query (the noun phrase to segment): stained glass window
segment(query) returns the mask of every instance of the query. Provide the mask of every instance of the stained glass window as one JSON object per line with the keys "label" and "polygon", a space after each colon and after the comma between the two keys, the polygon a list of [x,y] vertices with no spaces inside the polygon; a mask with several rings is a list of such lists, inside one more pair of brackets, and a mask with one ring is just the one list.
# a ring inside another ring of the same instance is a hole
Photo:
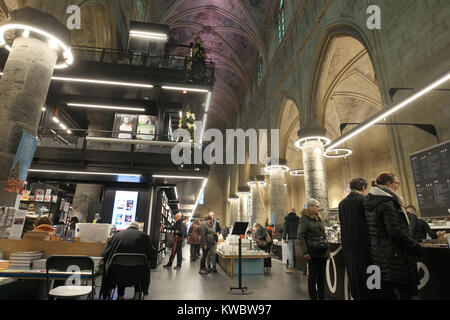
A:
{"label": "stained glass window", "polygon": [[280,3],[278,8],[277,17],[277,38],[279,44],[285,33],[285,22],[284,5],[284,1],[282,0],[280,0]]}

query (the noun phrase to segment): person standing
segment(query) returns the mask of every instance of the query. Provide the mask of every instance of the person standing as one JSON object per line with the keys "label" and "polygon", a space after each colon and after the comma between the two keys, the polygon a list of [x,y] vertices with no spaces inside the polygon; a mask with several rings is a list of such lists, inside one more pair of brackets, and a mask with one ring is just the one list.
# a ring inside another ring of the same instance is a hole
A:
{"label": "person standing", "polygon": [[291,274],[294,272],[295,246],[295,240],[297,239],[297,235],[298,227],[300,219],[296,214],[295,208],[292,208],[288,214],[285,218],[285,220],[283,228],[283,232],[282,236],[284,243],[286,243],[288,247],[288,268],[287,273]]}
{"label": "person standing", "polygon": [[210,268],[212,272],[217,272],[216,265],[217,261],[216,260],[216,254],[218,239],[219,234],[220,236],[221,230],[220,224],[219,222],[215,217],[215,213],[213,212],[209,212],[209,216],[211,217],[212,221],[212,228],[214,232],[214,241],[209,251],[209,255],[207,259],[207,264],[209,269]]}
{"label": "person standing", "polygon": [[370,298],[368,289],[366,284],[367,278],[367,267],[371,265],[369,236],[367,223],[365,217],[365,197],[368,185],[367,181],[361,178],[356,178],[350,181],[350,187],[351,191],[348,196],[339,203],[339,217],[342,247],[344,262],[349,281],[350,293],[354,300],[366,300]]}
{"label": "person standing", "polygon": [[300,241],[300,246],[305,259],[307,260],[309,273],[308,276],[308,292],[311,300],[325,300],[325,273],[327,260],[330,256],[323,223],[319,215],[320,209],[320,203],[314,199],[310,199],[307,203],[307,209],[302,209],[301,216],[299,223],[299,232],[298,237]]}
{"label": "person standing", "polygon": [[177,269],[181,268],[182,262],[182,248],[186,233],[186,226],[184,222],[180,213],[175,214],[175,224],[171,226],[169,225],[162,226],[169,230],[174,230],[174,240],[171,255],[168,263],[163,267],[169,268],[171,267],[176,254],[177,258],[177,264],[173,269]]}
{"label": "person standing", "polygon": [[367,197],[365,214],[370,236],[370,251],[373,264],[379,266],[381,273],[381,286],[386,299],[408,300],[412,299],[413,288],[417,285],[415,276],[417,268],[416,262],[416,258],[419,254],[420,245],[409,236],[409,219],[405,209],[403,200],[397,193],[400,183],[394,173],[381,173],[372,183],[372,187]]}
{"label": "person standing", "polygon": [[[417,216],[417,211],[415,207],[411,205],[406,207],[407,214],[410,220],[410,234],[414,240],[420,243],[422,240],[427,238],[427,234],[431,239],[438,239],[438,237],[446,233],[443,231],[437,231],[432,230],[426,221],[418,217]],[[415,223],[412,222],[415,221]]]}
{"label": "person standing", "polygon": [[190,244],[190,260],[195,262],[198,258],[198,254],[200,245],[200,223],[198,218],[195,218],[189,229],[188,236],[188,244]]}
{"label": "person standing", "polygon": [[[264,250],[268,253],[269,253],[270,247],[270,243],[272,240],[270,237],[268,230],[265,229],[260,223],[256,223],[255,226],[256,231],[255,232],[253,237],[257,244],[260,249]],[[268,258],[264,258],[264,264],[265,272],[270,273],[271,269],[271,260],[270,255]]]}
{"label": "person standing", "polygon": [[199,274],[206,274],[210,272],[206,268],[207,259],[209,255],[209,249],[213,246],[214,240],[214,232],[212,224],[212,219],[209,214],[205,219],[205,221],[201,224],[200,229],[200,244],[203,253],[200,264],[200,269]]}

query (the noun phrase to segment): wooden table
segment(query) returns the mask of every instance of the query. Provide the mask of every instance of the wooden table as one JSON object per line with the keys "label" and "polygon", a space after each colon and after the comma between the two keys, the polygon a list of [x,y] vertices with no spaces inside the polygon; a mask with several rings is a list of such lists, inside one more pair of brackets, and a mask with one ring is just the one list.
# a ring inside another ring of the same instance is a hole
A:
{"label": "wooden table", "polygon": [[[264,258],[270,257],[269,253],[262,255],[242,255],[242,275],[264,275]],[[225,270],[230,277],[233,277],[234,275],[238,275],[238,267],[239,255],[224,255],[217,251],[219,265]]]}
{"label": "wooden table", "polygon": [[47,241],[41,240],[22,240],[0,239],[0,251],[2,251],[4,255],[4,259],[9,259],[11,253],[25,251],[43,251],[43,258],[47,258],[53,255],[81,255],[99,257],[106,244],[107,243],[98,243],[62,241],[51,240]]}

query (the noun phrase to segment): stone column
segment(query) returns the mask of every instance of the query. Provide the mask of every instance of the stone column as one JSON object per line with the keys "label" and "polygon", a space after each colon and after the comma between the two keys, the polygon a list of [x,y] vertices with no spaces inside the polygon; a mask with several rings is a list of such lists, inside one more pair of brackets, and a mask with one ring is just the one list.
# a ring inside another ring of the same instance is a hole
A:
{"label": "stone column", "polygon": [[240,202],[239,198],[230,198],[230,202],[229,200],[230,206],[230,221],[231,225],[235,222],[239,221],[239,208]]}
{"label": "stone column", "polygon": [[[313,198],[319,201],[321,205],[321,214],[324,219],[328,218],[328,199],[327,182],[325,162],[324,151],[324,141],[320,139],[308,139],[301,144],[303,160],[306,195],[306,201]],[[320,136],[324,136],[324,134],[320,135]]]}
{"label": "stone column", "polygon": [[80,222],[86,222],[88,212],[89,204],[92,202],[99,202],[101,197],[102,191],[102,185],[88,184],[77,184],[72,206],[73,208],[71,216],[77,216]]}
{"label": "stone column", "polygon": [[[252,210],[251,215],[253,223],[260,223],[262,226],[265,223],[263,206],[262,202],[264,198],[260,199],[263,197],[264,191],[264,187],[265,183],[263,182],[258,181],[259,186],[257,188],[256,182],[253,181],[250,185],[251,192]],[[259,194],[258,189],[259,187],[260,192]],[[260,196],[261,193],[261,197]]]}
{"label": "stone column", "polygon": [[[37,135],[36,130],[41,112],[41,110],[45,103],[52,76],[58,57],[58,51],[51,48],[47,39],[38,38],[35,34],[31,33],[27,37],[23,37],[23,31],[18,30],[17,37],[13,40],[8,58],[4,67],[0,83],[0,205],[14,206],[16,195],[3,190],[23,132]],[[53,34],[57,33],[60,40],[68,44],[70,37],[70,33],[65,26],[53,17],[31,8],[26,8],[11,12],[11,20],[6,23],[18,23],[28,25],[40,26],[41,29]]]}
{"label": "stone column", "polygon": [[275,214],[275,219],[276,229],[280,229],[282,227],[286,213],[285,205],[286,199],[285,194],[286,192],[284,174],[284,170],[280,168],[274,168],[270,170],[270,212],[269,221],[271,218],[271,213]]}

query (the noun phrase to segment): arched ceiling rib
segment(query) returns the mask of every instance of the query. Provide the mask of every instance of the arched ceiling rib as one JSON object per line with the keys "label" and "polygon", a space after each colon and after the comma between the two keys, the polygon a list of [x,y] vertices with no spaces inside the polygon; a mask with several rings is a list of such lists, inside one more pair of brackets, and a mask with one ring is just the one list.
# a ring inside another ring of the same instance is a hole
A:
{"label": "arched ceiling rib", "polygon": [[[268,16],[272,13],[276,0],[156,0],[152,1],[153,21],[169,25],[171,41],[176,43],[188,45],[198,36],[203,40],[208,58],[214,61],[216,69],[215,73],[216,79],[210,109],[213,119],[208,118],[208,127],[226,125],[234,128],[234,123],[238,113],[242,111],[243,98],[250,91],[254,81],[258,56],[260,51],[264,62],[266,58],[266,50],[263,33]],[[220,117],[224,120],[218,124]]]}

